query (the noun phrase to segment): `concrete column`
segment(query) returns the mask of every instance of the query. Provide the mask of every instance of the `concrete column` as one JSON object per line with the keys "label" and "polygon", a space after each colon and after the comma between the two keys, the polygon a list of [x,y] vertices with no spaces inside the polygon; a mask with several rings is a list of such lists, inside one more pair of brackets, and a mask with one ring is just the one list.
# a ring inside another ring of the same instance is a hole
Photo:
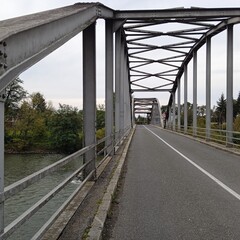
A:
{"label": "concrete column", "polygon": [[211,123],[211,38],[207,38],[206,47],[206,140],[208,140],[210,139]]}
{"label": "concrete column", "polygon": [[[113,134],[113,24],[111,20],[106,20],[106,28],[105,32],[106,36],[105,38],[106,44],[105,49],[106,53],[105,62],[106,79],[105,88],[105,136],[112,136]],[[106,146],[110,146],[106,149],[106,154],[111,154],[111,150],[112,148],[111,143],[114,139],[111,137],[106,140]]]}
{"label": "concrete column", "polygon": [[178,131],[182,130],[181,129],[181,89],[180,78],[176,81],[178,81]]}
{"label": "concrete column", "polygon": [[[4,102],[1,95],[0,93],[0,201],[2,196],[3,198],[4,190]],[[4,230],[4,203],[2,202],[0,202],[0,234],[2,234]]]}
{"label": "concrete column", "polygon": [[188,108],[187,104],[188,98],[188,69],[186,64],[184,67],[184,133],[187,133],[188,121]]}
{"label": "concrete column", "polygon": [[[95,23],[91,25],[83,31],[83,101],[84,123],[84,145],[86,146],[91,145],[96,143],[96,137],[95,133],[96,129],[95,127],[96,121],[96,48],[95,27]],[[91,164],[89,164],[84,173],[85,177],[93,170],[96,168],[96,153],[94,148],[87,153],[86,152],[84,162],[87,162],[93,160]]]}
{"label": "concrete column", "polygon": [[116,134],[115,137],[116,141],[119,137],[120,123],[120,93],[121,69],[121,30],[119,29],[115,34],[115,130]]}
{"label": "concrete column", "polygon": [[227,133],[226,144],[229,146],[231,146],[233,134],[232,135],[233,127],[233,25],[229,25],[227,31],[227,94],[226,113],[226,127]]}
{"label": "concrete column", "polygon": [[197,134],[197,52],[196,50],[193,54],[193,136],[196,136]]}
{"label": "concrete column", "polygon": [[172,93],[172,102],[173,116],[173,124],[172,124],[174,132],[176,129],[176,120],[175,122],[176,117],[176,113],[174,112],[176,112],[175,99],[175,93],[176,92]]}

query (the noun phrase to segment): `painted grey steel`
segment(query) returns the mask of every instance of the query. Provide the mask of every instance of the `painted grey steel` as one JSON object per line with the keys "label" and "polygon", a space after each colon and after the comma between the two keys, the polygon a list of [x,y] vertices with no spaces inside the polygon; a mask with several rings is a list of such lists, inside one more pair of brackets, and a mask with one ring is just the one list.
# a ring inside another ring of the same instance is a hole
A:
{"label": "painted grey steel", "polygon": [[181,129],[181,86],[180,77],[177,81],[178,86],[177,91],[178,89],[178,104],[177,102],[178,106],[178,131],[182,130]]}
{"label": "painted grey steel", "polygon": [[[43,169],[5,188],[4,196],[5,200],[10,197],[32,184],[38,180],[43,178],[48,175],[57,170],[61,167],[81,156],[88,151],[95,148],[97,146],[93,145],[84,148],[75,153],[74,153],[51,165],[46,167]],[[32,216],[53,197],[71,181],[75,177],[87,167],[92,162],[88,162],[83,165],[70,176],[62,182],[40,200],[31,207],[20,216],[7,226],[3,229],[5,230],[3,234],[1,234],[1,238],[5,239],[9,236],[26,221]],[[41,236],[50,226],[57,217],[64,209],[73,197],[77,194],[76,190],[66,201],[53,215],[44,225],[35,236],[40,234]],[[83,187],[87,180],[94,176],[95,168],[84,180],[81,185],[78,189],[79,191]],[[120,142],[128,133],[130,129],[126,129],[126,130],[119,140]],[[103,143],[103,140],[97,142],[97,144]],[[104,141],[108,140],[105,136]]]}
{"label": "painted grey steel", "polygon": [[[118,133],[120,129],[120,91],[121,83],[120,85],[121,77],[121,33],[122,29],[117,29],[119,30],[115,32],[115,132]],[[118,139],[118,136],[115,137]]]}
{"label": "painted grey steel", "polygon": [[[3,51],[6,55],[3,63],[0,57],[0,92],[12,79],[60,46],[85,28],[83,35],[84,41],[84,64],[83,68],[84,80],[84,131],[88,130],[84,142],[95,143],[96,86],[95,45],[95,32],[92,27],[97,18],[114,19],[114,30],[119,38],[116,42],[116,58],[115,62],[116,76],[116,113],[117,118],[115,125],[118,133],[128,128],[130,112],[130,97],[129,78],[131,77],[131,91],[157,91],[170,93],[169,108],[175,100],[175,92],[178,87],[178,127],[180,131],[180,79],[188,63],[200,47],[207,41],[206,105],[207,109],[206,124],[207,128],[206,137],[210,137],[211,118],[210,114],[211,100],[211,47],[209,42],[211,37],[228,28],[227,87],[228,110],[227,117],[227,128],[232,129],[232,80],[233,65],[232,60],[232,38],[233,30],[231,24],[240,23],[240,8],[224,9],[179,9],[131,11],[114,11],[98,3],[78,4],[68,7],[49,11],[42,13],[0,22],[0,51],[4,47]],[[147,30],[146,27],[157,26],[166,23],[181,24],[189,27],[178,30],[160,31]],[[161,36],[173,37],[182,41],[172,44],[156,45],[142,41]],[[156,59],[142,57],[141,53],[149,53],[156,49],[173,53],[172,56]],[[152,63],[164,65],[170,69],[152,73],[140,69]],[[165,82],[153,87],[142,84],[141,81],[153,77]],[[187,128],[186,116],[187,112],[187,92],[184,79],[184,132]],[[94,148],[85,159],[95,160]],[[0,134],[0,150],[4,147],[3,134]],[[94,171],[95,165],[92,160],[89,172]],[[0,169],[0,191],[3,177]],[[3,159],[1,154],[0,165],[2,170]],[[230,142],[231,132],[226,141]],[[19,189],[23,187],[25,183],[21,183]],[[2,201],[0,207],[0,218],[2,207]],[[113,74],[108,73],[106,78]],[[171,118],[171,110],[168,117]],[[5,197],[9,194],[5,191]],[[1,117],[0,126],[3,122]],[[0,199],[4,200],[3,194]],[[195,26],[190,28],[189,24]]]}
{"label": "painted grey steel", "polygon": [[196,136],[197,130],[197,52],[196,50],[193,54],[193,136]]}
{"label": "painted grey steel", "polygon": [[173,101],[171,102],[173,102],[172,106],[173,118],[172,122],[173,121],[172,127],[173,125],[173,129],[175,132],[176,128],[176,106],[175,97],[175,93],[172,93],[172,97]]}
{"label": "painted grey steel", "polygon": [[8,237],[22,225],[40,209],[45,205],[59,192],[70,182],[84,169],[91,163],[88,162],[83,165],[68,177],[62,182],[53,189],[47,194],[43,197],[30,208],[27,210],[17,218],[4,229],[4,239],[8,238]]}
{"label": "painted grey steel", "polygon": [[95,147],[93,144],[92,146],[88,146],[64,158],[40,170],[16,182],[4,188],[4,200],[5,200],[15,195],[24,189],[35,183],[40,180],[49,175],[53,172],[59,169],[74,160],[78,158],[84,154],[88,151]]}
{"label": "painted grey steel", "polygon": [[125,102],[124,95],[124,89],[125,83],[124,85],[125,77],[125,71],[126,66],[125,51],[124,40],[122,34],[121,35],[121,41],[120,50],[121,48],[120,57],[120,62],[121,60],[120,67],[121,65],[120,74],[120,93],[119,106],[119,110],[120,116],[119,114],[120,120],[119,118],[120,126],[120,135],[122,135],[124,130],[124,100]]}
{"label": "painted grey steel", "polygon": [[162,116],[160,103],[158,99],[156,98],[134,98],[134,115],[137,114],[143,114],[148,117],[150,117],[150,123],[154,125],[164,126],[163,125],[163,121]]}
{"label": "painted grey steel", "polygon": [[187,133],[188,123],[188,68],[186,64],[184,67],[184,133]]}
{"label": "painted grey steel", "polygon": [[4,104],[4,100],[2,96],[3,93],[0,92],[0,240],[1,238],[1,234],[3,233],[4,229],[4,201],[3,203],[4,197],[4,108],[5,110]]}
{"label": "painted grey steel", "polygon": [[227,145],[231,144],[233,140],[232,138],[233,136],[232,132],[233,130],[233,26],[231,25],[229,25],[227,29],[227,87],[226,85],[227,90],[227,94],[226,113],[226,120],[227,140],[226,138]]}
{"label": "painted grey steel", "polygon": [[84,186],[85,186],[86,182],[90,180],[94,174],[94,171],[92,171],[87,177],[68,198],[60,207],[48,220],[41,228],[33,237],[32,239],[37,240],[42,238],[47,231],[52,225],[54,222],[66,208],[69,204],[79,192]]}
{"label": "painted grey steel", "polygon": [[0,41],[6,42],[7,65],[7,69],[0,78],[0,92],[16,77],[22,72],[43,58],[62,45],[81,31],[97,19],[96,8],[94,4],[89,7],[79,4],[67,7],[27,16],[0,22]]}
{"label": "painted grey steel", "polygon": [[[83,122],[84,140],[84,146],[88,146],[96,143],[96,137],[95,133],[96,125],[96,42],[95,23],[91,25],[83,31],[83,114],[84,124]],[[84,175],[86,176],[92,171],[96,168],[96,162],[90,160],[96,159],[95,148],[85,154],[84,162],[92,161],[85,170]]]}
{"label": "painted grey steel", "polygon": [[160,122],[160,127],[163,127],[164,123],[163,125],[163,118],[161,109],[161,105],[159,100],[160,99],[156,98],[156,104],[158,109],[160,120],[159,118]]}
{"label": "painted grey steel", "polygon": [[211,131],[211,38],[207,38],[206,47],[206,137],[207,141],[210,137]]}
{"label": "painted grey steel", "polygon": [[[105,38],[106,44],[105,48],[106,54],[105,58],[106,58],[105,68],[106,73],[105,94],[105,136],[112,136],[113,134],[113,113],[114,115],[113,108],[114,101],[113,96],[113,60],[114,62],[113,55],[113,24],[112,20],[106,20],[105,25]],[[106,142],[106,146],[110,145],[112,141],[110,137]],[[109,146],[107,149],[107,154],[111,154],[111,149]]]}
{"label": "painted grey steel", "polygon": [[180,8],[176,8],[174,9],[152,10],[138,10],[116,11],[115,14],[115,18],[118,19],[137,19],[141,20],[146,19],[162,19],[166,20],[177,19],[182,19],[182,18],[191,20],[193,18],[207,19],[217,17],[215,18],[228,17],[239,17],[240,15],[240,8],[230,8],[226,9],[222,8],[214,8],[210,9],[202,8],[195,8],[188,9]]}

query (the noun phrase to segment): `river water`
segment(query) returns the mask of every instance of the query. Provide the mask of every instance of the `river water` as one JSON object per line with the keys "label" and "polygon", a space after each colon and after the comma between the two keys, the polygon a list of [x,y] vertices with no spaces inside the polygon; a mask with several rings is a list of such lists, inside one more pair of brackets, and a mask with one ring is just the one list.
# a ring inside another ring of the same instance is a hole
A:
{"label": "river water", "polygon": [[[5,203],[4,215],[5,219],[5,227],[14,220],[56,186],[74,171],[82,165],[82,161],[80,158],[79,160],[75,160],[58,171],[45,178],[38,183],[34,184],[15,196],[7,200]],[[5,187],[25,177],[30,174],[39,170],[46,166],[51,164],[64,157],[64,155],[56,154],[5,154]],[[16,240],[28,240],[33,236],[57,209],[78,186],[75,182],[70,184],[58,194],[27,222],[11,236],[7,239]]]}

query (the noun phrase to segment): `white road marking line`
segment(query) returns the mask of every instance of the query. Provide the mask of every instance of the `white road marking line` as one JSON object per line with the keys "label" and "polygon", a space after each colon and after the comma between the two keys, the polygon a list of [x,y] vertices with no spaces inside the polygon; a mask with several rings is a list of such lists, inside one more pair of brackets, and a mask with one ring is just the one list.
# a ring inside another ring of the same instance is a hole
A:
{"label": "white road marking line", "polygon": [[236,192],[230,188],[218,179],[212,175],[204,169],[195,163],[183,154],[168,143],[152,131],[148,128],[144,126],[146,130],[147,129],[150,132],[165,144],[181,156],[191,164],[198,169],[207,176],[229,193],[239,200],[240,200],[240,195]]}

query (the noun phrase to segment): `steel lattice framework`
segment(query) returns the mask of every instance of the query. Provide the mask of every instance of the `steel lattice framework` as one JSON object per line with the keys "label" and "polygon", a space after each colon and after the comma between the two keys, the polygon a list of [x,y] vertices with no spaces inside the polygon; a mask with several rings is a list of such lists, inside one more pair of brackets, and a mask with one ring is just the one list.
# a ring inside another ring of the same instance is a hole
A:
{"label": "steel lattice framework", "polygon": [[[206,42],[206,139],[210,139],[211,121],[211,37],[227,29],[227,73],[226,142],[231,145],[233,133],[233,25],[240,22],[240,8],[215,8],[211,9],[195,8],[186,9],[182,8],[158,10],[116,11],[99,3],[78,3],[74,5],[21,17],[0,21],[0,240],[8,238],[13,232],[38,211],[50,197],[46,195],[40,202],[29,209],[6,227],[4,223],[4,204],[5,200],[43,177],[39,174],[31,176],[13,184],[9,188],[4,188],[4,103],[6,99],[5,88],[21,73],[32,66],[81,32],[83,33],[82,51],[83,59],[83,74],[82,79],[83,85],[84,145],[89,148],[84,157],[85,164],[84,175],[93,176],[95,172],[96,160],[96,131],[95,127],[96,117],[96,26],[97,19],[101,18],[106,20],[105,39],[105,59],[106,73],[105,86],[106,114],[105,118],[106,154],[112,154],[113,142],[120,143],[134,123],[133,113],[138,112],[150,115],[155,124],[161,124],[161,113],[159,101],[154,98],[148,98],[135,99],[135,106],[131,96],[132,92],[169,92],[168,112],[172,110],[173,130],[176,123],[175,93],[178,89],[178,108],[177,118],[178,128],[180,131],[180,80],[184,72],[184,132],[187,132],[188,124],[187,93],[187,65],[193,57],[193,134],[196,135],[197,123],[197,52]],[[40,239],[64,208],[60,207],[44,226],[35,234],[34,239]],[[58,189],[55,189],[50,196],[54,196]]]}
{"label": "steel lattice framework", "polygon": [[179,8],[174,9],[138,11],[120,11],[116,13],[116,17],[124,20],[123,28],[126,41],[129,63],[131,88],[132,92],[170,92],[169,107],[172,103],[172,93],[176,91],[180,79],[184,71],[184,66],[186,66],[192,58],[194,53],[206,42],[206,39],[211,37],[226,29],[229,26],[240,22],[239,9],[213,9],[193,8],[189,9]]}

